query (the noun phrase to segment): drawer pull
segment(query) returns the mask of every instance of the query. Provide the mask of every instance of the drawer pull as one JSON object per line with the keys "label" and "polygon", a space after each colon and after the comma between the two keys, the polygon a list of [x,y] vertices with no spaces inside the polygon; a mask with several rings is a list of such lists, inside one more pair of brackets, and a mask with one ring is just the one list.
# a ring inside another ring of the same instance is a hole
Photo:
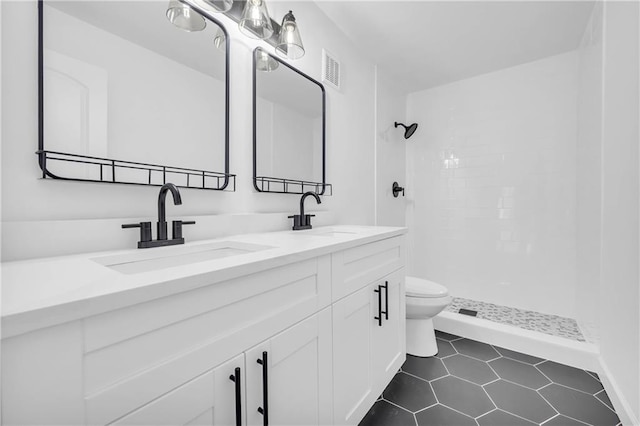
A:
{"label": "drawer pull", "polygon": [[263,407],[258,407],[258,412],[263,415],[263,426],[268,426],[268,361],[267,363],[268,356],[267,352],[263,350],[262,358],[257,360],[257,363],[262,365],[263,387]]}
{"label": "drawer pull", "polygon": [[373,317],[378,321],[378,324],[381,328],[382,324],[382,312],[383,314],[382,307],[382,293],[381,291],[382,285],[378,285],[378,288],[373,291],[378,294],[378,316]]}
{"label": "drawer pull", "polygon": [[241,383],[241,372],[239,367],[236,367],[233,375],[229,377],[231,381],[235,382],[235,400],[236,422],[236,426],[242,426],[242,406]]}

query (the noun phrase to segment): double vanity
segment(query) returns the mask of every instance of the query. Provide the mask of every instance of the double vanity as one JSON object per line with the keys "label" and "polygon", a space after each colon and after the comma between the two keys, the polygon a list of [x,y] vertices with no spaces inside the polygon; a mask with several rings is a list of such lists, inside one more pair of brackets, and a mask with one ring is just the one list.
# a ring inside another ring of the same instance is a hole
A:
{"label": "double vanity", "polygon": [[[322,84],[259,47],[253,51],[252,76],[253,96],[253,187],[258,192],[302,194],[300,214],[292,216],[295,231],[254,234],[184,244],[182,227],[191,221],[166,222],[164,200],[170,189],[175,205],[181,202],[177,187],[234,192],[236,179],[229,166],[229,58],[231,46],[226,28],[196,1],[183,1],[207,18],[204,31],[185,32],[174,28],[165,16],[166,2],[115,3],[98,1],[59,2],[38,0],[39,116],[38,164],[45,179],[161,186],[155,240],[151,221],[123,225],[140,231],[139,249],[12,262],[2,264],[2,424],[297,425],[358,424],[405,360],[405,228],[343,226],[311,229],[311,216],[303,211],[306,195],[332,195],[325,171],[326,95]],[[145,33],[140,33],[139,19],[129,17],[145,17]]]}
{"label": "double vanity", "polygon": [[174,246],[3,263],[2,358],[2,424],[114,424],[301,425],[358,424],[405,360],[404,228],[341,226],[244,235]]}

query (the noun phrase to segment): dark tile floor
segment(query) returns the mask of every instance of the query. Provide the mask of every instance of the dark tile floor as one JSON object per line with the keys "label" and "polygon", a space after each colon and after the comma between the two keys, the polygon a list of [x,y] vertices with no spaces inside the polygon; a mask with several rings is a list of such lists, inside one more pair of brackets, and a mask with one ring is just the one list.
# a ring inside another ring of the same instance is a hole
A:
{"label": "dark tile floor", "polygon": [[524,425],[569,426],[577,425],[618,426],[620,422],[597,375],[590,372],[472,340],[436,331],[439,353],[434,357],[422,358],[408,355],[406,362],[362,421],[359,426],[427,426],[515,426]]}

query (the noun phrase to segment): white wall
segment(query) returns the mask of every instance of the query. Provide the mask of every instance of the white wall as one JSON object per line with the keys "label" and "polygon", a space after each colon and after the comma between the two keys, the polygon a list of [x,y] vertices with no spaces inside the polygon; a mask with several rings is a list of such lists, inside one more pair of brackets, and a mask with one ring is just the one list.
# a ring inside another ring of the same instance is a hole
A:
{"label": "white wall", "polygon": [[[157,188],[42,180],[34,153],[37,148],[37,9],[35,1],[13,2],[0,2],[2,9],[2,83],[3,87],[2,144],[2,249],[3,260],[83,251],[134,247],[137,235],[119,228],[119,223],[153,219],[156,215]],[[270,2],[270,11],[277,21],[289,9],[293,10],[300,26],[307,54],[292,65],[320,81],[321,49],[328,48],[342,63],[342,92],[327,88],[327,180],[334,185],[332,197],[324,197],[322,206],[308,205],[309,210],[326,212],[317,216],[317,224],[332,223],[372,224],[374,220],[374,67],[359,51],[312,2]],[[253,48],[264,43],[252,41],[241,35],[235,23],[220,15],[231,37],[231,113],[230,138],[231,172],[238,174],[236,192],[182,190],[183,206],[167,208],[169,217],[193,217],[216,216],[196,225],[185,231],[187,240],[210,237],[214,229],[232,233],[258,229],[285,229],[290,225],[286,215],[298,210],[299,197],[294,195],[258,194],[252,187],[251,74]],[[277,212],[277,218],[264,214]],[[231,218],[225,216],[248,213]]]}
{"label": "white wall", "polygon": [[603,25],[603,3],[596,3],[578,51],[579,58],[578,77],[578,108],[576,164],[577,186],[576,234],[577,250],[576,299],[576,318],[587,340],[594,343],[598,342],[597,308],[599,298],[601,231],[600,233],[602,187],[601,183],[602,109]]}
{"label": "white wall", "polygon": [[598,302],[601,356],[609,377],[635,419],[630,420],[638,424],[640,420],[640,326],[639,223],[639,164],[640,68],[640,33],[640,5],[636,2],[605,2],[604,19],[604,68],[601,176],[602,175],[601,278]]}
{"label": "white wall", "polygon": [[409,273],[445,284],[453,295],[564,316],[574,317],[575,284],[576,140],[576,93],[577,53],[571,52],[408,95],[407,121],[420,123],[419,133],[407,142],[408,207],[407,213],[412,251],[409,258]]}
{"label": "white wall", "polygon": [[404,140],[404,127],[395,128],[393,123],[397,121],[405,123],[406,111],[406,95],[398,90],[393,84],[393,80],[385,77],[378,69],[376,73],[376,190],[376,225],[387,226],[406,226],[405,213],[407,198],[400,195],[395,199],[392,194],[392,185],[395,180],[400,186],[405,187],[409,184],[405,179],[406,173],[405,160],[406,146],[414,141],[415,135],[419,134],[420,128],[411,140]]}

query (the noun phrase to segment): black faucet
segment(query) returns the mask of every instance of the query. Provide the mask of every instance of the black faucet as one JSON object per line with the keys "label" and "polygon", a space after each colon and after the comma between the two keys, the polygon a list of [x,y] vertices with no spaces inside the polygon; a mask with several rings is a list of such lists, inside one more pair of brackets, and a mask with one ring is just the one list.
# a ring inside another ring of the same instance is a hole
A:
{"label": "black faucet", "polygon": [[147,248],[172,245],[183,244],[184,240],[182,233],[182,226],[185,225],[195,224],[195,221],[184,221],[180,220],[172,221],[172,239],[167,239],[166,205],[165,205],[167,192],[171,192],[173,197],[174,205],[182,205],[181,195],[177,187],[171,183],[166,183],[161,187],[158,198],[158,211],[157,234],[157,239],[152,241],[151,222],[141,222],[137,224],[123,224],[121,228],[140,228],[140,240],[138,243],[138,248]]}
{"label": "black faucet", "polygon": [[293,230],[303,230],[312,228],[311,221],[311,217],[314,217],[316,215],[311,215],[305,214],[304,209],[304,202],[307,196],[313,196],[316,200],[317,204],[321,204],[321,200],[317,193],[310,191],[303,194],[300,200],[300,214],[298,215],[288,216],[288,218],[293,218],[294,220]]}
{"label": "black faucet", "polygon": [[171,183],[167,183],[162,186],[159,193],[158,200],[158,211],[157,234],[157,240],[167,240],[166,206],[165,205],[167,192],[171,191],[173,199],[175,205],[181,205],[182,203],[181,197],[180,193],[178,189],[175,185]]}

